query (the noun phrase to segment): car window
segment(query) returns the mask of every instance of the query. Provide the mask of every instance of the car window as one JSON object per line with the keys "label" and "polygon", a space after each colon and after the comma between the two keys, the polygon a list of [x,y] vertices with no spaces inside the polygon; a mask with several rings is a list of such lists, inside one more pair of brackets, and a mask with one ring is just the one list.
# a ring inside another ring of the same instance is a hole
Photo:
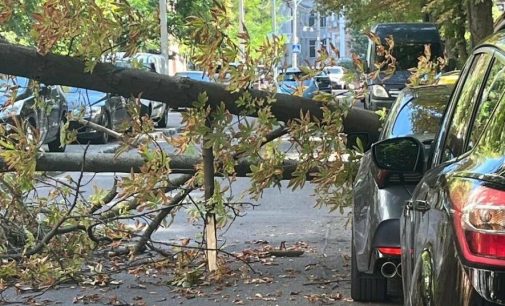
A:
{"label": "car window", "polygon": [[468,71],[467,76],[457,97],[452,98],[457,99],[457,103],[453,111],[450,125],[445,140],[442,153],[441,162],[445,162],[462,154],[465,150],[464,146],[468,130],[472,117],[473,111],[480,95],[479,95],[486,72],[493,55],[486,53],[482,53],[475,56],[471,66]]}
{"label": "car window", "polygon": [[[492,118],[489,123],[482,136],[478,142],[476,149],[476,154],[488,158],[502,158],[505,154],[505,124],[504,126],[505,118],[505,97],[503,94],[500,99],[499,105],[494,113],[493,112]],[[505,175],[502,172],[501,175]]]}
{"label": "car window", "polygon": [[93,103],[103,99],[108,95],[102,92],[87,89],[64,86],[61,86],[66,98],[70,102],[79,102],[87,104]]}
{"label": "car window", "polygon": [[193,80],[210,82],[210,78],[202,72],[182,72],[180,73],[176,73],[175,76],[181,77],[185,77]]}
{"label": "car window", "polygon": [[25,92],[29,85],[29,81],[27,78],[16,76],[11,76],[3,74],[0,74],[0,105],[3,105],[12,98],[17,97],[23,92]]}
{"label": "car window", "polygon": [[491,69],[484,88],[481,101],[478,106],[474,121],[472,124],[468,146],[468,150],[472,149],[480,136],[481,136],[482,132],[498,102],[503,94],[505,89],[505,65],[497,59],[492,65]]}
{"label": "car window", "polygon": [[392,128],[391,137],[398,137],[412,135],[421,138],[433,139],[440,127],[441,122],[447,103],[448,95],[437,95],[437,96],[426,93],[426,97],[417,97],[412,99],[402,107],[398,114],[395,122]]}

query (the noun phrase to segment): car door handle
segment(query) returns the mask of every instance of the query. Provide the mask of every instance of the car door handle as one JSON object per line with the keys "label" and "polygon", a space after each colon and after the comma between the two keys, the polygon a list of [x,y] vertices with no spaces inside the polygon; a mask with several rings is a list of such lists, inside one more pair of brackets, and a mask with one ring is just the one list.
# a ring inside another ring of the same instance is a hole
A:
{"label": "car door handle", "polygon": [[413,210],[421,212],[425,212],[431,209],[431,205],[426,201],[422,200],[416,200],[414,204],[413,205]]}
{"label": "car door handle", "polygon": [[412,200],[407,200],[405,203],[404,210],[403,212],[405,217],[408,218],[410,217],[410,212],[413,208],[413,204]]}

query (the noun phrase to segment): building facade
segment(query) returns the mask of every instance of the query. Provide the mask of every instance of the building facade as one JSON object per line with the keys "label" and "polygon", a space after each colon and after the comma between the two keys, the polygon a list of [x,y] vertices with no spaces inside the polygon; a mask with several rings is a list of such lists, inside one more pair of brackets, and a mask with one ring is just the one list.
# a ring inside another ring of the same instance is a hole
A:
{"label": "building facade", "polygon": [[[295,66],[302,65],[314,65],[318,54],[318,50],[322,48],[326,48],[332,57],[336,55],[330,46],[335,46],[340,52],[340,57],[350,57],[350,37],[347,31],[345,18],[343,15],[333,12],[328,12],[320,13],[316,11],[316,5],[314,0],[285,0],[282,3],[279,13],[285,21],[280,27],[280,34],[287,38],[286,52],[283,65],[286,67],[291,67],[295,58],[297,62]],[[293,58],[293,34],[300,47],[300,52]],[[295,26],[292,24],[296,22]]]}

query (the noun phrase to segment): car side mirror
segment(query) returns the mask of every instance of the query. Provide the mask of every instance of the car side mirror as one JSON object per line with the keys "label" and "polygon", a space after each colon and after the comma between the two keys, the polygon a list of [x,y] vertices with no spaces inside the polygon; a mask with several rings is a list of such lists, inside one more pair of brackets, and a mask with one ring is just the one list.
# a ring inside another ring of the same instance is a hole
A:
{"label": "car side mirror", "polygon": [[412,137],[399,137],[384,140],[374,144],[372,147],[372,153],[373,161],[379,169],[400,173],[419,173],[423,171],[424,165],[424,148],[421,142]]}

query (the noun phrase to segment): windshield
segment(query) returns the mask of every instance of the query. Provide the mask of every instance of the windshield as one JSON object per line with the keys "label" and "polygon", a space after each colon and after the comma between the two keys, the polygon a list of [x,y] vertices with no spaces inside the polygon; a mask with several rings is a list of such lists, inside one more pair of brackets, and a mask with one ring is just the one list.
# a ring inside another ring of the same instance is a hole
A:
{"label": "windshield", "polygon": [[402,107],[397,116],[391,132],[391,137],[397,137],[410,135],[414,135],[422,138],[422,135],[429,135],[433,138],[440,128],[441,121],[446,107],[448,97],[443,96],[437,99],[423,99],[413,98]]}
{"label": "windshield", "polygon": [[14,92],[13,91],[16,87],[18,88],[17,95],[21,94],[28,87],[29,81],[28,79],[23,77],[9,76],[4,74],[0,74],[0,105],[4,105],[9,99]]}
{"label": "windshield", "polygon": [[342,68],[338,67],[334,67],[332,68],[328,68],[326,69],[326,73],[331,74],[343,74],[344,72]]}
{"label": "windshield", "polygon": [[101,92],[87,89],[71,87],[67,87],[63,87],[63,92],[64,92],[68,102],[72,104],[77,104],[84,105],[93,104],[106,97],[106,93]]}
{"label": "windshield", "polygon": [[[393,55],[397,61],[397,70],[405,70],[419,66],[418,65],[419,57],[424,54],[425,43],[401,43],[394,46]],[[440,43],[431,43],[431,54],[432,56],[431,61],[442,55]]]}

